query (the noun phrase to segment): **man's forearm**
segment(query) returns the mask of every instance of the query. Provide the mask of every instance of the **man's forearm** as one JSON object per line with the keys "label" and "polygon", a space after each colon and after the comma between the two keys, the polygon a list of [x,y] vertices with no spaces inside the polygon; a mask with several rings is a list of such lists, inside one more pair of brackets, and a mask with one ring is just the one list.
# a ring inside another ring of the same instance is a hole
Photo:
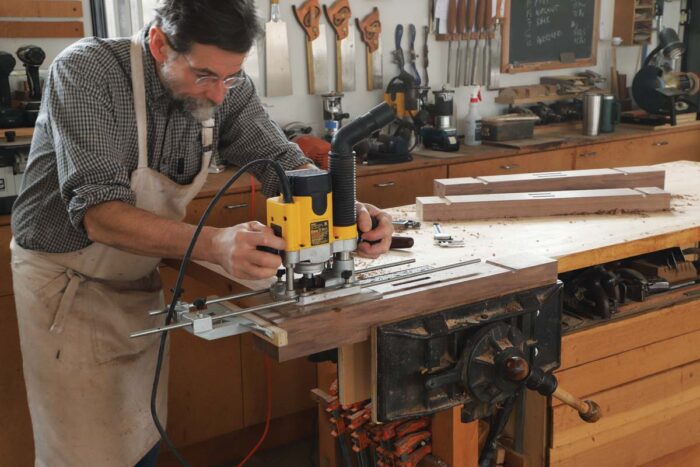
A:
{"label": "man's forearm", "polygon": [[[87,234],[91,241],[98,242],[137,254],[147,256],[169,258],[183,258],[195,229],[195,226],[161,217],[119,201],[111,201],[91,207],[85,215],[84,224]],[[216,229],[206,226],[202,231],[193,252],[193,259],[212,261],[211,254],[212,250],[211,246],[213,235]]]}

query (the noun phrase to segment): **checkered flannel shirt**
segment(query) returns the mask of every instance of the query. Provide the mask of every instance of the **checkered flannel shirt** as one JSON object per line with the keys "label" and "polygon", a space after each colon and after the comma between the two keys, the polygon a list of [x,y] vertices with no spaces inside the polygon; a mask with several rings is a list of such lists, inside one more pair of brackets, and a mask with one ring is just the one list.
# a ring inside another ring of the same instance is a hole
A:
{"label": "checkered flannel shirt", "polygon": [[[130,174],[138,165],[137,131],[131,82],[130,39],[110,39],[87,38],[79,41],[65,50],[52,64],[45,86],[22,188],[13,209],[12,222],[13,233],[18,244],[27,249],[49,252],[71,252],[91,244],[83,227],[83,218],[89,208],[100,203],[116,200],[135,205],[135,195],[130,188]],[[270,120],[249,78],[244,84],[230,90],[215,116],[214,156],[239,166],[256,159],[267,158],[277,159],[287,171],[309,162],[294,143],[288,142],[278,127]],[[155,62],[144,41],[143,54],[147,106],[149,166],[180,184],[189,184],[200,170],[202,153],[201,126],[190,114],[175,105],[156,73]],[[277,178],[271,168],[259,168],[253,172],[268,196],[276,194]]]}

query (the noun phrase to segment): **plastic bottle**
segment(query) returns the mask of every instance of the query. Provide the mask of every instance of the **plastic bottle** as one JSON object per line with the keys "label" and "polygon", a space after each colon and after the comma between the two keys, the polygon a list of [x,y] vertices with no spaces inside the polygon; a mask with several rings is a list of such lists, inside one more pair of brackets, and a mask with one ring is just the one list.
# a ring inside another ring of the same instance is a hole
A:
{"label": "plastic bottle", "polygon": [[479,102],[478,89],[472,93],[470,100],[469,108],[466,120],[465,129],[465,144],[469,146],[477,146],[482,144],[481,136],[482,118],[479,112]]}

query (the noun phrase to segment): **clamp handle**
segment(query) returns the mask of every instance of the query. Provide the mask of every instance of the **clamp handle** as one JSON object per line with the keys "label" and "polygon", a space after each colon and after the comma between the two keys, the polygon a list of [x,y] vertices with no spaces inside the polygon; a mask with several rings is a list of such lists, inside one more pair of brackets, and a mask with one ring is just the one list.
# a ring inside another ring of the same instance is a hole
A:
{"label": "clamp handle", "polygon": [[319,0],[308,0],[298,7],[292,5],[292,9],[298,22],[305,32],[309,41],[312,41],[319,37],[320,33],[320,25],[321,9]]}

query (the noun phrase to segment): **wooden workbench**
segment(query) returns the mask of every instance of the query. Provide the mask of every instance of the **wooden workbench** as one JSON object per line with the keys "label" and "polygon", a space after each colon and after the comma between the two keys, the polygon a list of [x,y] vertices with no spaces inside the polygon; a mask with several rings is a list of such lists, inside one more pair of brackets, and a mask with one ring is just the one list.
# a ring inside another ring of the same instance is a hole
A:
{"label": "wooden workbench", "polygon": [[[531,219],[509,219],[443,223],[443,230],[466,240],[467,247],[459,249],[439,249],[432,244],[432,225],[423,225],[420,230],[407,232],[416,240],[416,246],[409,252],[392,252],[375,261],[358,260],[358,267],[391,262],[409,257],[432,264],[443,264],[457,260],[478,258],[486,260],[522,253],[555,258],[560,273],[675,246],[685,246],[700,242],[700,165],[696,162],[674,162],[661,165],[667,172],[666,189],[672,193],[672,209],[667,212],[644,214],[565,216]],[[550,409],[551,403],[542,397],[529,402],[529,434],[526,440],[526,450],[530,450],[532,465],[544,465],[550,456],[558,461],[551,465],[592,465],[582,462],[587,451],[580,447],[581,437],[591,433],[576,424],[565,407]],[[303,332],[305,319],[311,328],[317,329],[318,320],[312,315],[279,320],[278,326],[289,329],[289,349],[275,348],[266,342],[257,342],[272,355],[284,359],[323,350],[333,341],[342,347],[341,352],[352,352],[355,368],[369,368],[369,364],[355,361],[357,354],[367,357],[370,353],[360,351],[372,325],[382,321],[381,316],[366,324],[367,329],[359,333],[357,328],[347,334],[334,325],[331,342],[318,334]],[[634,337],[626,335],[624,328],[616,334],[612,330],[611,339],[620,338],[609,353],[597,351],[592,357],[584,357],[587,350],[580,336],[592,332],[593,336],[602,331],[587,331],[564,338],[562,380],[569,383],[568,390],[582,396],[596,396],[600,390],[611,390],[605,385],[588,384],[582,394],[577,386],[586,376],[586,365],[604,365],[599,360],[618,358],[635,347]],[[564,426],[574,434],[562,437],[558,451],[547,444],[547,414],[552,412],[565,421],[553,420],[557,426]],[[223,283],[221,276],[200,265],[192,269],[193,275],[210,284]],[[351,307],[346,310],[337,308],[329,324],[351,319],[358,309]],[[645,384],[646,373],[640,370],[614,384]],[[414,206],[405,206],[389,210],[395,218],[415,218]],[[444,302],[423,303],[423,312],[427,313],[453,305],[448,296]],[[458,417],[445,417],[448,432],[474,433],[458,426]],[[663,339],[674,338],[681,332],[675,324],[667,334],[662,329],[666,321],[655,323]],[[672,444],[661,451],[648,450],[647,461],[673,452],[677,446]],[[474,462],[473,453],[457,455],[448,452],[451,462]],[[600,465],[627,465],[628,457],[612,457],[623,463],[606,464],[604,459],[595,458]],[[648,331],[639,347],[649,345],[664,346],[653,340]],[[655,361],[654,372],[665,371],[664,360]],[[363,388],[353,392],[361,399],[368,394]],[[614,330],[620,324],[610,323],[599,328]],[[635,317],[624,321],[632,326],[640,326]],[[681,359],[682,364],[691,364],[697,356],[690,354],[689,361]],[[680,391],[681,401],[695,394]],[[608,434],[608,442],[618,441],[615,437]],[[459,449],[459,441],[452,444],[453,450]],[[652,399],[649,404],[655,407],[660,403]],[[695,319],[700,330],[700,313]],[[471,293],[463,299],[474,301]],[[691,326],[688,331],[692,334],[697,330]],[[619,424],[620,418],[608,417]],[[399,319],[395,314],[386,320]],[[571,356],[572,349],[581,354]],[[413,308],[408,314],[420,313]],[[635,362],[626,357],[627,365]],[[485,294],[492,296],[491,289]]]}

